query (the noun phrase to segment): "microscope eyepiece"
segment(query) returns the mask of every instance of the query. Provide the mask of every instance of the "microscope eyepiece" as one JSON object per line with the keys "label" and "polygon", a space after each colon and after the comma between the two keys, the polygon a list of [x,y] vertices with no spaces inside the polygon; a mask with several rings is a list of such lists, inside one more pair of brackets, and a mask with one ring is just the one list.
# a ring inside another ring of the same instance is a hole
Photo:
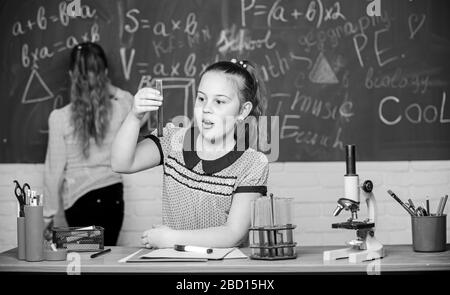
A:
{"label": "microscope eyepiece", "polygon": [[356,149],[355,145],[346,145],[346,175],[356,175]]}

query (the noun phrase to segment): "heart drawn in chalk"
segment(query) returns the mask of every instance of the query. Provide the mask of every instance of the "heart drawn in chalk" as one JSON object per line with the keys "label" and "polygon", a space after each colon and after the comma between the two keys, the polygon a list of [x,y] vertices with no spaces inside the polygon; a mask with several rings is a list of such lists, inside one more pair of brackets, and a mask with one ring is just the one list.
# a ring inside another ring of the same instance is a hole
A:
{"label": "heart drawn in chalk", "polygon": [[416,14],[411,14],[408,19],[409,29],[410,31],[410,35],[409,39],[413,39],[416,34],[420,29],[423,26],[426,16],[425,14],[420,15],[420,16]]}

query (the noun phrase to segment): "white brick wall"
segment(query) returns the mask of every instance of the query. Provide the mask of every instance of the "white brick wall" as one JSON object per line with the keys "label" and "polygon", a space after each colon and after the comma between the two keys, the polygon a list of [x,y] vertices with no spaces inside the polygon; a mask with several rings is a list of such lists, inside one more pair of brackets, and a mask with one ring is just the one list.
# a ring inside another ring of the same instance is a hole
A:
{"label": "white brick wall", "polygon": [[[319,163],[270,163],[269,191],[275,195],[295,198],[294,211],[294,222],[297,226],[295,239],[299,245],[341,245],[355,237],[355,232],[350,230],[332,229],[331,223],[345,221],[350,214],[344,210],[338,217],[331,216],[338,198],[343,196],[343,175],[345,171],[345,164],[341,162],[321,162]],[[361,180],[370,179],[375,183],[374,193],[377,201],[378,213],[376,236],[383,244],[411,244],[410,217],[386,192],[390,188],[405,202],[410,196],[417,204],[424,204],[427,196],[431,199],[431,209],[435,210],[441,196],[450,193],[450,161],[415,161],[413,162],[357,162],[357,169]],[[124,177],[125,191],[125,219],[119,241],[120,245],[139,245],[141,233],[152,224],[161,223],[161,209],[162,169],[160,167]],[[36,190],[42,191],[42,164],[1,164],[0,169],[0,252],[16,246],[16,204],[13,192],[13,179],[29,182]],[[363,205],[358,215],[364,219],[368,212]],[[65,225],[63,214],[58,214],[57,225]],[[447,241],[450,234],[449,218],[447,218]]]}

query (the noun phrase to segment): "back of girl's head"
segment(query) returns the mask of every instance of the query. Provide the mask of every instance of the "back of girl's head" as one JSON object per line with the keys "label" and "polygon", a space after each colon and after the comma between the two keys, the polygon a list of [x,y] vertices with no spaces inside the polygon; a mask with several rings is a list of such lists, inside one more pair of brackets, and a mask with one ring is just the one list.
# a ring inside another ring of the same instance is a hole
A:
{"label": "back of girl's head", "polygon": [[105,73],[106,69],[108,68],[106,56],[101,46],[95,43],[90,42],[87,42],[76,45],[72,50],[70,58],[70,65],[69,67],[73,74],[76,72],[80,75],[87,76],[89,72],[99,75]]}
{"label": "back of girl's head", "polygon": [[220,61],[210,65],[203,72],[200,78],[206,73],[212,71],[225,73],[235,78],[239,89],[239,97],[241,101],[241,105],[247,101],[251,102],[253,106],[252,110],[249,115],[257,118],[265,113],[266,105],[266,90],[260,74],[255,65],[250,62],[245,60],[240,61],[233,59],[230,61]]}
{"label": "back of girl's head", "polygon": [[111,104],[107,88],[109,81],[107,74],[107,60],[104,52],[100,45],[89,42],[78,44],[73,48],[70,57],[70,65],[69,65],[71,81],[70,92],[71,107],[72,113],[71,119],[75,136],[79,139],[83,154],[87,157],[89,154],[89,139],[94,137],[96,144],[101,144],[106,134],[109,124],[109,116],[111,108]]}

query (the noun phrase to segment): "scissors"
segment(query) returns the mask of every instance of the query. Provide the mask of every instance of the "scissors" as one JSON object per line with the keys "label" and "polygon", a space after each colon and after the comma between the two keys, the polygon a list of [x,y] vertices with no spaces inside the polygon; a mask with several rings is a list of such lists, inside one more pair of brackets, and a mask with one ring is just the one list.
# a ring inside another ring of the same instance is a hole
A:
{"label": "scissors", "polygon": [[30,186],[28,183],[24,183],[24,184],[22,187],[17,180],[13,180],[16,185],[14,192],[16,197],[19,202],[20,206],[20,215],[23,216],[23,207],[26,203],[26,192],[27,190],[31,190]]}
{"label": "scissors", "polygon": [[427,216],[428,214],[426,210],[427,209],[422,208],[424,207],[419,206],[419,208],[418,206],[415,212],[417,216]]}

